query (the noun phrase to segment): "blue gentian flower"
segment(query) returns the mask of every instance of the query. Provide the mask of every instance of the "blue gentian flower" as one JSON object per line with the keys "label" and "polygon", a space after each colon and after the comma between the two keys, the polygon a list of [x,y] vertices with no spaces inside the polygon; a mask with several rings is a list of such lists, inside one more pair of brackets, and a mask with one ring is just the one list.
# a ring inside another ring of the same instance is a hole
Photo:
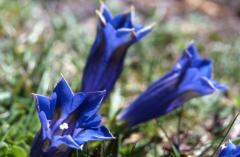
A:
{"label": "blue gentian flower", "polygon": [[136,100],[120,113],[120,119],[127,121],[130,126],[145,122],[152,119],[166,114],[170,112],[179,107],[192,98],[207,95],[212,93],[217,90],[222,90],[223,92],[226,88],[225,86],[212,79],[212,69],[213,62],[208,59],[203,59],[199,56],[198,51],[194,43],[195,42],[191,42],[185,50],[182,56],[178,61],[171,71],[157,81],[150,85]]}
{"label": "blue gentian flower", "polygon": [[113,136],[105,126],[101,124],[101,118],[98,113],[102,101],[106,93],[105,91],[93,92],[81,92],[74,94],[65,79],[62,77],[56,86],[52,93],[50,97],[34,94],[36,99],[36,105],[39,117],[41,124],[41,128],[39,132],[36,136],[33,144],[31,150],[30,157],[51,157],[55,156],[60,157],[66,157],[74,149],[82,149],[84,143],[89,141],[104,140],[108,140],[113,139]]}
{"label": "blue gentian flower", "polygon": [[240,145],[237,145],[233,144],[230,140],[230,142],[223,146],[222,147],[219,153],[218,157],[239,157],[240,155]]}
{"label": "blue gentian flower", "polygon": [[128,48],[135,43],[141,40],[145,36],[152,30],[152,26],[145,27],[141,24],[134,24],[134,16],[133,9],[129,12],[113,16],[109,10],[106,5],[102,4],[100,11],[96,11],[99,19],[98,22],[96,39],[90,51],[87,62],[85,66],[83,75],[81,91],[95,91],[106,90],[108,95],[111,90],[122,72],[124,61]]}

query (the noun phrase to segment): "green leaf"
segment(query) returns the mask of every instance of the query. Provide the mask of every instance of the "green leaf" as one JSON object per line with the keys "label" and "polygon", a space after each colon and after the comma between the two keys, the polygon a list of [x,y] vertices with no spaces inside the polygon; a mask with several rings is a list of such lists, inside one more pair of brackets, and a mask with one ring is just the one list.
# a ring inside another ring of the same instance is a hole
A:
{"label": "green leaf", "polygon": [[236,99],[236,103],[237,107],[239,107],[240,109],[240,95],[237,95],[235,99]]}
{"label": "green leaf", "polygon": [[175,157],[181,157],[180,153],[179,152],[175,146],[173,144],[172,146],[173,152]]}
{"label": "green leaf", "polygon": [[15,157],[27,157],[27,152],[22,148],[18,146],[13,146],[11,147],[9,152]]}

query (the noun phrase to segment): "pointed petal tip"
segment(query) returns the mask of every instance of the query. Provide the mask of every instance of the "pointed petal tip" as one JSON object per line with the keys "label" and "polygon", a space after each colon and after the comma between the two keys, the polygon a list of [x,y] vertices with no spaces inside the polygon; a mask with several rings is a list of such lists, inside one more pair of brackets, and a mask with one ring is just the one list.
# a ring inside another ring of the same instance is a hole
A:
{"label": "pointed petal tip", "polygon": [[108,130],[109,134],[109,137],[106,137],[108,141],[109,140],[116,139],[116,137],[114,137],[112,133]]}
{"label": "pointed petal tip", "polygon": [[131,20],[134,26],[135,18],[135,7],[132,5],[130,8],[130,12]]}
{"label": "pointed petal tip", "polygon": [[80,145],[80,150],[83,150],[84,145],[82,145],[84,144]]}
{"label": "pointed petal tip", "polygon": [[102,12],[106,7],[106,6],[103,0],[99,0],[100,6],[99,10]]}
{"label": "pointed petal tip", "polygon": [[195,40],[193,39],[189,41],[188,45],[193,45],[191,44],[195,45]]}
{"label": "pointed petal tip", "polygon": [[141,32],[148,32],[153,31],[151,30],[155,27],[156,23],[151,23],[151,24],[147,26],[140,30],[138,31]]}
{"label": "pointed petal tip", "polygon": [[101,25],[105,26],[106,25],[106,21],[102,14],[102,11],[98,10],[95,11],[95,12],[101,24]]}
{"label": "pointed petal tip", "polygon": [[62,76],[58,79],[57,84],[58,84],[62,82],[62,83],[66,83],[67,82],[63,76]]}
{"label": "pointed petal tip", "polygon": [[105,90],[107,89],[100,91],[86,92],[85,93],[95,94],[100,95],[105,95],[107,91]]}
{"label": "pointed petal tip", "polygon": [[40,94],[32,93],[31,93],[35,100],[38,101],[38,97],[48,97]]}
{"label": "pointed petal tip", "polygon": [[105,96],[107,91],[105,90],[101,90],[103,91],[100,91],[88,92],[91,93],[101,96]]}
{"label": "pointed petal tip", "polygon": [[[100,127],[103,133],[104,132],[105,135],[106,135],[105,137],[106,139],[111,140],[111,139],[115,139],[115,138],[108,128],[103,125]],[[107,134],[107,135],[106,134]]]}
{"label": "pointed petal tip", "polygon": [[156,23],[153,23],[145,27],[145,31],[149,32],[147,33],[151,32],[156,25]]}
{"label": "pointed petal tip", "polygon": [[192,40],[188,42],[186,47],[188,47],[185,49],[189,49],[192,48],[197,49],[197,48],[196,44],[194,40]]}
{"label": "pointed petal tip", "polygon": [[202,60],[202,57],[201,57],[197,47],[194,41],[195,40],[191,40],[190,43],[189,41],[185,49],[184,48],[184,52],[186,52],[188,56],[194,60],[194,61],[197,60]]}
{"label": "pointed petal tip", "polygon": [[65,78],[64,79],[64,75],[61,73],[60,72],[60,77],[57,82],[58,85],[60,82],[63,82],[68,84]]}
{"label": "pointed petal tip", "polygon": [[134,5],[131,5],[130,8],[130,12],[134,13],[135,12],[135,8]]}
{"label": "pointed petal tip", "polygon": [[64,76],[63,73],[60,73],[59,83],[61,81],[63,81],[67,83],[67,81]]}
{"label": "pointed petal tip", "polygon": [[33,93],[30,94],[35,98],[37,98],[35,97],[39,94]]}
{"label": "pointed petal tip", "polygon": [[229,87],[217,81],[214,80],[212,81],[214,86],[216,90],[218,90],[222,92],[227,92],[229,89]]}
{"label": "pointed petal tip", "polygon": [[106,88],[105,90],[101,91],[98,92],[105,96],[107,92]]}
{"label": "pointed petal tip", "polygon": [[61,75],[58,81],[57,80],[57,85],[55,86],[56,88],[59,84],[63,83],[65,85],[71,90],[71,88],[68,82],[64,77],[62,73],[61,74]]}
{"label": "pointed petal tip", "polygon": [[101,93],[106,93],[107,90],[105,89],[100,91],[95,91]]}
{"label": "pointed petal tip", "polygon": [[106,6],[104,2],[100,2],[100,9],[97,11],[99,11],[98,15],[99,13],[98,17],[100,15],[104,18],[100,18],[101,20],[104,19],[105,23],[106,23],[112,20],[112,16],[111,12],[108,7],[107,4]]}
{"label": "pointed petal tip", "polygon": [[31,95],[35,97],[40,96],[46,96],[44,95],[43,95],[35,93],[31,93]]}
{"label": "pointed petal tip", "polygon": [[136,38],[136,42],[140,41],[140,40],[151,32],[155,24],[150,24],[152,25],[149,25],[143,28],[136,32],[137,31],[132,31],[133,38],[134,36]]}
{"label": "pointed petal tip", "polygon": [[149,27],[150,29],[154,29],[152,28],[155,27],[156,23],[155,22],[146,27]]}
{"label": "pointed petal tip", "polygon": [[63,73],[60,73],[62,79],[63,77],[64,79],[64,77]]}
{"label": "pointed petal tip", "polygon": [[227,92],[229,89],[229,87],[225,85],[221,85],[220,89],[218,86],[218,89],[223,92]]}
{"label": "pointed petal tip", "polygon": [[105,91],[107,90],[102,90],[104,91],[97,91],[96,94],[98,94],[101,98],[100,102],[102,103],[102,102],[105,97],[107,92]]}

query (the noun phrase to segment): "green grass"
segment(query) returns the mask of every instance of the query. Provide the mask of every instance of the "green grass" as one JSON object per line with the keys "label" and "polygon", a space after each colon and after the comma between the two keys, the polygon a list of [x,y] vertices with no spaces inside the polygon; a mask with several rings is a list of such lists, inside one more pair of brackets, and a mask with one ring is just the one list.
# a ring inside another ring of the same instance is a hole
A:
{"label": "green grass", "polygon": [[[240,74],[239,70],[240,56],[240,37],[226,38],[213,29],[208,29],[209,25],[214,25],[209,18],[197,12],[190,12],[179,21],[173,19],[165,20],[157,13],[149,14],[154,16],[143,17],[145,23],[156,23],[154,31],[140,43],[130,48],[125,64],[125,68],[111,96],[103,105],[101,112],[107,125],[115,136],[116,140],[104,142],[93,142],[86,145],[84,151],[76,151],[72,156],[92,156],[96,155],[117,157],[126,156],[136,157],[143,156],[149,157],[160,156],[176,156],[199,155],[206,156],[212,154],[225,134],[224,130],[238,111],[240,106]],[[82,17],[71,10],[63,12],[51,9],[49,4],[38,1],[8,1],[0,0],[0,102],[0,156],[15,157],[27,157],[33,139],[40,126],[36,113],[32,93],[49,94],[59,78],[63,74],[75,92],[79,91],[82,73],[88,52],[94,39],[96,18],[92,14]],[[157,79],[169,70],[181,53],[188,41],[195,39],[202,55],[215,59],[215,78],[229,86],[230,90],[224,95],[218,93],[211,96],[195,99],[185,104],[181,116],[180,131],[178,127],[180,110],[176,111],[158,119],[124,131],[116,120],[116,113],[130,102],[152,82]],[[196,31],[184,31],[184,22],[192,26]],[[94,1],[88,6],[92,9],[89,13],[94,13],[94,8],[99,3]],[[110,0],[109,5],[118,10],[123,9]],[[176,142],[176,138],[180,138],[180,146]],[[206,31],[203,35],[198,29]],[[80,10],[85,8],[79,6]]]}

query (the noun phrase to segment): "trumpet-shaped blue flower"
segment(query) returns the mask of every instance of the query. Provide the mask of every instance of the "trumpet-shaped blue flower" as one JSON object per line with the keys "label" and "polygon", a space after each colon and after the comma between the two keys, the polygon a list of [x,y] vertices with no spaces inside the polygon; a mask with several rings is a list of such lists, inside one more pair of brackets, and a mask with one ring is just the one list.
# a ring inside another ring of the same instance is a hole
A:
{"label": "trumpet-shaped blue flower", "polygon": [[223,146],[222,147],[222,148],[219,153],[218,157],[239,157],[240,155],[240,145],[237,145],[233,144],[230,140],[230,142]]}
{"label": "trumpet-shaped blue flower", "polygon": [[140,40],[145,36],[152,30],[152,26],[144,27],[140,24],[134,24],[134,14],[133,9],[129,12],[113,16],[109,10],[106,5],[102,4],[100,11],[96,11],[99,19],[98,22],[96,39],[90,51],[83,75],[81,91],[97,91],[106,89],[107,95],[112,89],[117,80],[122,72],[124,61],[128,48],[132,45]]}
{"label": "trumpet-shaped blue flower", "polygon": [[81,92],[74,94],[65,79],[61,78],[52,93],[50,97],[45,96],[41,95],[35,95],[36,101],[36,105],[39,117],[41,124],[41,128],[39,132],[36,136],[33,144],[31,150],[30,157],[50,157],[54,156],[61,157],[65,157],[74,149],[82,149],[85,142],[99,140],[109,140],[113,138],[112,134],[109,131],[106,127],[101,124],[101,118],[98,113],[102,101],[105,95],[106,91],[92,92]]}
{"label": "trumpet-shaped blue flower", "polygon": [[171,71],[148,87],[141,95],[120,114],[120,119],[127,121],[130,126],[145,122],[151,119],[156,118],[163,115],[168,113],[179,107],[192,98],[207,95],[212,93],[217,90],[224,90],[227,88],[216,81],[212,79],[212,61],[208,59],[202,59],[199,55],[195,43],[191,42],[184,52],[182,56],[178,61]]}

